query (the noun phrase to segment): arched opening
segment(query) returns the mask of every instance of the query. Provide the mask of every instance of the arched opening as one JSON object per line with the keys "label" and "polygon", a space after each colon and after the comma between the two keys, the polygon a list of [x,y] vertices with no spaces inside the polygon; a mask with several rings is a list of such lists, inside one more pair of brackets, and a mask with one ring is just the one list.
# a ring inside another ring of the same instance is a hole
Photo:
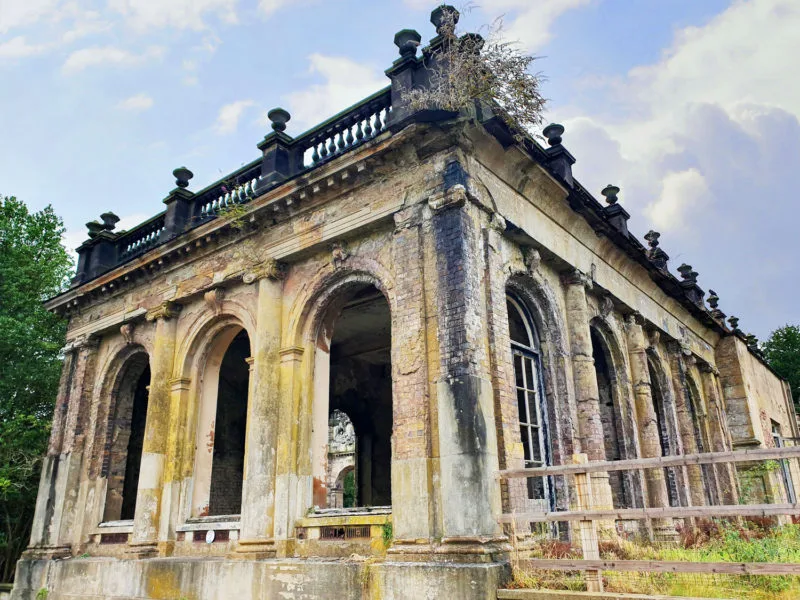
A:
{"label": "arched opening", "polygon": [[150,371],[147,353],[139,352],[128,359],[120,373],[112,392],[114,405],[104,463],[106,468],[107,490],[103,521],[132,520],[134,516],[147,412]]}
{"label": "arched opening", "polygon": [[349,288],[328,307],[317,334],[314,364],[313,450],[314,504],[319,507],[345,508],[345,479],[340,493],[330,489],[336,486],[338,477],[333,474],[332,461],[340,459],[336,451],[347,447],[332,439],[331,424],[342,425],[346,435],[348,422],[352,432],[353,461],[352,480],[354,497],[352,501],[355,506],[391,506],[391,467],[393,418],[391,352],[391,319],[389,303],[374,285],[364,284]]}
{"label": "arched opening", "polygon": [[[517,402],[520,437],[523,448],[525,468],[533,468],[543,466],[550,463],[550,455],[543,378],[539,337],[534,322],[525,306],[513,296],[507,295],[506,300],[514,375],[514,383]],[[554,504],[551,482],[546,478],[527,478],[528,492],[528,499],[548,509]]]}
{"label": "arched opening", "polygon": [[[698,388],[692,377],[687,376],[687,385],[689,410],[692,423],[692,427],[697,453],[703,453],[708,452],[710,447],[701,420],[701,415],[705,414],[701,403],[702,401]],[[716,493],[717,489],[716,480],[716,474],[711,465],[704,464],[699,467],[702,474],[703,492],[706,505],[711,505],[719,503]]]}
{"label": "arched opening", "polygon": [[251,353],[249,335],[240,327],[232,327],[219,334],[207,353],[201,380],[201,394],[198,423],[194,490],[193,495],[193,517],[232,515],[239,514],[241,510],[249,384],[250,357]]}
{"label": "arched opening", "polygon": [[[672,454],[665,405],[665,399],[662,379],[659,375],[657,370],[651,358],[648,356],[648,368],[651,385],[652,396],[657,423],[660,444],[662,456],[668,456]],[[677,477],[673,467],[665,467],[665,474],[669,504],[674,507],[680,505],[678,494]]]}
{"label": "arched opening", "polygon": [[[608,347],[595,327],[591,327],[590,332],[593,356],[599,393],[600,414],[602,423],[604,437],[605,459],[611,461],[622,459],[625,440],[622,425],[622,416],[618,401],[619,393],[617,380],[611,360],[611,355]],[[609,475],[609,483],[614,508],[628,508],[632,506],[630,487],[622,471],[611,471]]]}

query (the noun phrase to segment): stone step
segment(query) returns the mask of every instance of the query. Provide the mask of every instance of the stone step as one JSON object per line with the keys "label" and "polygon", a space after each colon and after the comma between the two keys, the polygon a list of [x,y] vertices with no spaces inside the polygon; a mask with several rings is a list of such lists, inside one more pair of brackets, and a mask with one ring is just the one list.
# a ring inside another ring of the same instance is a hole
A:
{"label": "stone step", "polygon": [[709,600],[703,598],[624,593],[608,592],[591,592],[536,589],[502,589],[497,592],[497,600]]}

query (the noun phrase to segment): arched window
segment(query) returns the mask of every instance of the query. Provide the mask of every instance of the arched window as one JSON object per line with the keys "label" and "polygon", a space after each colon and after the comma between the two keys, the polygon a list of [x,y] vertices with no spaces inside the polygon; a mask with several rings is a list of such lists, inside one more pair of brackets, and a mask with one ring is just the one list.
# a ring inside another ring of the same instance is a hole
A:
{"label": "arched window", "polygon": [[[648,366],[651,385],[652,396],[658,429],[662,456],[668,456],[672,454],[670,438],[667,421],[667,417],[665,409],[665,401],[662,380],[659,376],[656,367],[651,359],[648,359]],[[667,490],[670,506],[676,507],[680,505],[678,494],[677,478],[674,467],[665,467]]]}
{"label": "arched window", "polygon": [[[697,452],[702,453],[708,452],[710,445],[707,440],[701,421],[700,415],[705,413],[701,404],[702,400],[697,385],[691,377],[687,376],[688,406],[692,422],[693,434]],[[707,505],[719,504],[716,492],[716,475],[711,465],[704,464],[700,466],[703,478],[704,496]]]}
{"label": "arched window", "polygon": [[150,377],[150,371],[147,354],[141,350],[127,360],[112,391],[114,402],[110,425],[110,434],[107,442],[104,469],[108,481],[103,521],[132,520],[134,516],[147,412]]}
{"label": "arched window", "polygon": [[[507,308],[511,346],[513,361],[520,433],[526,468],[539,467],[549,463],[549,450],[545,403],[543,392],[541,357],[538,335],[534,324],[523,304],[511,296],[507,296]],[[550,501],[549,482],[544,478],[528,478],[528,495],[530,499]]]}
{"label": "arched window", "polygon": [[202,369],[195,466],[192,511],[194,517],[233,515],[241,513],[243,475],[244,471],[246,426],[249,388],[249,359],[251,355],[250,340],[246,331],[240,327],[230,327],[219,334],[210,346]]}

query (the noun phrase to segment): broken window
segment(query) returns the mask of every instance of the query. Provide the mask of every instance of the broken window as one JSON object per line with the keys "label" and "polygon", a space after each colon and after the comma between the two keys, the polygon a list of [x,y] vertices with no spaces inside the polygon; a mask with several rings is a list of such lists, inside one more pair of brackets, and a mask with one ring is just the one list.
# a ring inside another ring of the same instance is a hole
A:
{"label": "broken window", "polygon": [[[524,306],[510,295],[507,299],[507,308],[519,420],[519,425],[526,469],[540,467],[549,463],[549,455],[543,390],[541,360],[538,336],[533,322]],[[529,499],[543,501],[547,507],[550,503],[550,486],[547,478],[533,477],[527,478]]]}
{"label": "broken window", "polygon": [[315,361],[314,414],[313,442],[314,450],[314,505],[325,508],[345,508],[349,506],[391,506],[391,459],[392,413],[391,326],[389,305],[384,296],[373,286],[365,285],[349,292],[329,307],[318,336]]}
{"label": "broken window", "polygon": [[107,492],[103,521],[132,520],[134,516],[147,412],[150,371],[147,354],[143,352],[136,354],[128,360],[121,373],[113,392],[115,399],[105,463],[107,480]]}
{"label": "broken window", "polygon": [[219,335],[208,351],[201,383],[201,399],[198,420],[198,436],[193,499],[193,517],[218,516],[239,514],[241,509],[245,451],[245,441],[249,386],[249,372],[250,342],[247,332],[240,328],[232,328]]}
{"label": "broken window", "polygon": [[[604,437],[605,459],[610,461],[621,460],[624,437],[620,407],[616,399],[618,395],[616,378],[612,368],[610,351],[597,330],[593,326],[590,330],[593,356],[598,386],[600,414]],[[632,506],[628,482],[621,471],[610,471],[608,475],[614,508],[628,508]]]}

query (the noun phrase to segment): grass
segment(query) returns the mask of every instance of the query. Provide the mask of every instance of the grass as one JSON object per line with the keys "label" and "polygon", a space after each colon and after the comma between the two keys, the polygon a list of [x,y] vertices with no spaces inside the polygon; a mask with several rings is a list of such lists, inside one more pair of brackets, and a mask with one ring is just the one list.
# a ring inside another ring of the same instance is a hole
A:
{"label": "grass", "polygon": [[[678,544],[664,545],[614,538],[599,543],[601,558],[611,560],[653,560],[699,562],[772,562],[797,563],[800,574],[800,525],[773,526],[771,521],[753,519],[743,525],[729,522],[705,521],[698,523],[696,528],[682,532]],[[711,598],[734,598],[744,600],[797,600],[800,596],[800,575],[792,576],[725,575],[696,573],[610,572],[603,571],[605,590],[614,592],[652,594]],[[586,589],[582,572],[567,571],[526,570],[522,568],[519,553],[515,552],[515,558],[512,562],[514,578],[511,588],[543,588],[578,591]],[[581,551],[567,542],[546,539],[525,553],[525,558],[581,558]]]}

